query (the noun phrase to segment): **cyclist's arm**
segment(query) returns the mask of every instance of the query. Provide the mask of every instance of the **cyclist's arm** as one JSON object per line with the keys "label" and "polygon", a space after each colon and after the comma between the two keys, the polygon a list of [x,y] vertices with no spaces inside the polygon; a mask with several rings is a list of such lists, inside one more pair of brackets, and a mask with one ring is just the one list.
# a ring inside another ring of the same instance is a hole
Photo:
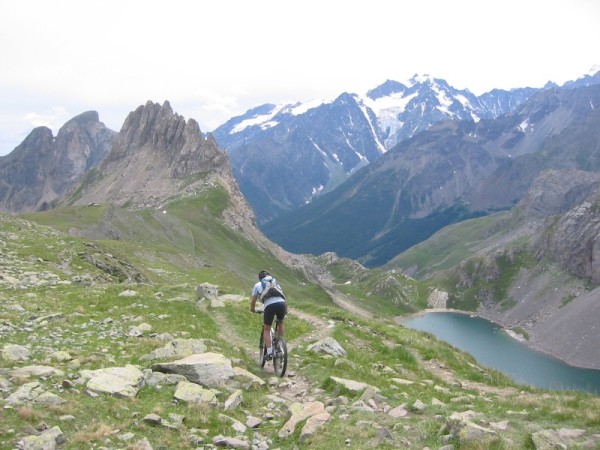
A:
{"label": "cyclist's arm", "polygon": [[253,295],[252,297],[251,295],[250,311],[254,313],[255,311],[256,302],[258,298],[258,296],[257,295]]}

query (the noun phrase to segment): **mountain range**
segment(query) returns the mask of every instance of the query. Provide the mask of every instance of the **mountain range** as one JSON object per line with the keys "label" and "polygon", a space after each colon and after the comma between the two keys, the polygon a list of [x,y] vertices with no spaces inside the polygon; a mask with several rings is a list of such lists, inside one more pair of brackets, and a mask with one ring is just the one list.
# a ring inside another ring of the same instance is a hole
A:
{"label": "mountain range", "polygon": [[[240,116],[232,118],[214,131],[215,138],[229,154],[233,172],[244,195],[256,213],[258,222],[261,226],[304,205],[341,184],[359,169],[371,163],[399,143],[443,120],[470,120],[475,122],[496,118],[513,111],[541,89],[523,88],[508,90],[495,89],[477,97],[469,91],[456,89],[443,80],[424,75],[416,75],[405,83],[389,80],[363,95],[343,93],[333,100],[281,105],[265,104],[252,109]],[[564,84],[563,88],[574,88],[600,82],[600,71]],[[557,87],[554,83],[548,83],[542,90]]]}
{"label": "mountain range", "polygon": [[587,87],[567,88],[551,88],[539,91],[513,111],[493,119],[443,121],[401,142],[332,191],[315,199],[310,203],[263,225],[264,232],[273,240],[292,252],[318,254],[329,251],[355,259],[371,267],[381,265],[408,248],[426,239],[444,226],[469,218],[511,208],[523,197],[537,174],[546,168],[574,168],[590,171],[599,171],[600,85],[594,84]]}

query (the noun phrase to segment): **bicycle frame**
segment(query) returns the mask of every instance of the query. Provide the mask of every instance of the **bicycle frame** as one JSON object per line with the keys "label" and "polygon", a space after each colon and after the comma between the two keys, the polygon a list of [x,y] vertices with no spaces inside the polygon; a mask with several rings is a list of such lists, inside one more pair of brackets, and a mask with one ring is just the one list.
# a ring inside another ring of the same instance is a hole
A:
{"label": "bicycle frame", "polygon": [[[283,377],[286,371],[287,365],[287,345],[283,336],[278,336],[279,321],[275,319],[275,324],[270,328],[270,333],[273,351],[273,356],[272,358],[274,370],[278,376]],[[259,363],[261,367],[264,367],[268,359],[267,356],[267,349],[264,342],[264,324],[261,328],[259,343]],[[261,314],[264,312],[262,311],[256,311],[256,313]]]}

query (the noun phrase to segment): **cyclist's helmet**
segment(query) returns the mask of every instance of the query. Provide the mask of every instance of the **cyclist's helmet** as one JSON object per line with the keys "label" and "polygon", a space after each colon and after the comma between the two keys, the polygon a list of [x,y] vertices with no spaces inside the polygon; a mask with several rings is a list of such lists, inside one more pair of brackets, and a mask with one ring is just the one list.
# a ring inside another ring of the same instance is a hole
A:
{"label": "cyclist's helmet", "polygon": [[261,280],[266,276],[269,275],[269,272],[264,270],[261,270],[258,274],[258,279]]}

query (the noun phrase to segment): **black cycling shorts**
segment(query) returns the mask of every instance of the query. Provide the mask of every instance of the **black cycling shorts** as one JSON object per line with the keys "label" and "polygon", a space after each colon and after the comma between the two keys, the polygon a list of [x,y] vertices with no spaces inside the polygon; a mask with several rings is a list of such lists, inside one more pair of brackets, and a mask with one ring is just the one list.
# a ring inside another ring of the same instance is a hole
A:
{"label": "black cycling shorts", "polygon": [[275,315],[279,321],[283,320],[286,314],[286,302],[278,302],[269,305],[264,309],[263,322],[266,326],[267,325],[271,326],[273,322]]}

